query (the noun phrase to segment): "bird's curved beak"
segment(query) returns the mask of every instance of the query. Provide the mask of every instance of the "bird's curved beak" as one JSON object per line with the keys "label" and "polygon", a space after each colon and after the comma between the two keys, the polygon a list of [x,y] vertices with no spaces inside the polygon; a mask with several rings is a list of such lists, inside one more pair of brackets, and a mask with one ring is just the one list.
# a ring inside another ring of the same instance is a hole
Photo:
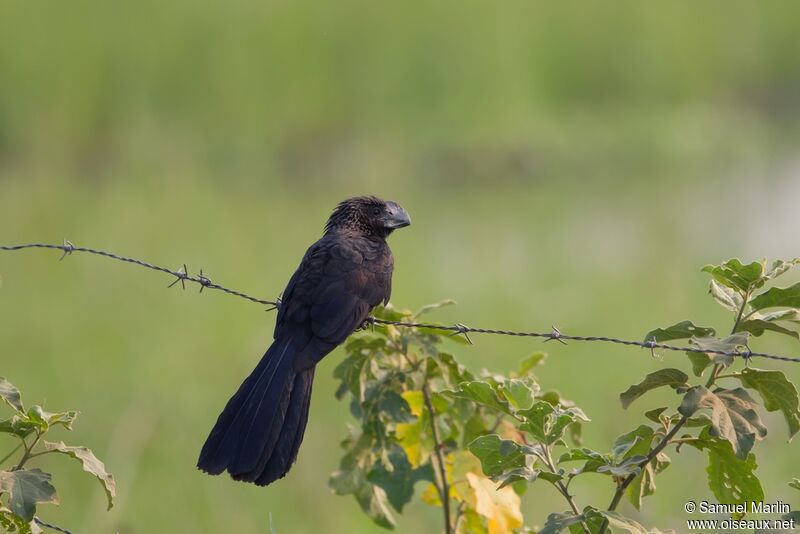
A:
{"label": "bird's curved beak", "polygon": [[399,204],[389,201],[391,202],[387,202],[387,211],[388,211],[385,222],[385,226],[390,229],[395,229],[405,227],[411,224],[410,216],[408,214]]}

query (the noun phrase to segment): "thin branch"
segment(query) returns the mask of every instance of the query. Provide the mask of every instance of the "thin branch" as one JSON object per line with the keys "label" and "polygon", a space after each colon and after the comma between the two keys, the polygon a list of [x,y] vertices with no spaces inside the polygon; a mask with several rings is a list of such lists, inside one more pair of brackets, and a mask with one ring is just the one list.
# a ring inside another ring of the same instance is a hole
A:
{"label": "thin branch", "polygon": [[[674,437],[687,422],[689,418],[684,415],[675,425],[671,430],[649,453],[646,458],[637,466],[643,471],[649,463],[654,460],[659,453],[667,446]],[[614,511],[619,504],[627,488],[639,474],[631,472],[618,487],[607,510]],[[608,526],[608,520],[604,519],[598,534],[603,534],[606,530]]]}
{"label": "thin branch", "polygon": [[36,437],[30,446],[23,440],[24,449],[25,449],[24,453],[22,457],[17,465],[14,469],[14,471],[21,469],[24,465],[31,457],[31,453],[33,449],[42,437],[42,434],[37,428],[36,433]]}
{"label": "thin branch", "polygon": [[53,453],[60,452],[54,449],[52,450],[46,450],[35,453],[30,454],[28,457],[29,460],[33,458]]}
{"label": "thin branch", "polygon": [[442,502],[446,534],[452,534],[453,530],[450,515],[450,500],[449,495],[450,491],[447,479],[446,467],[442,451],[442,443],[439,437],[435,419],[435,412],[431,400],[427,382],[422,387],[422,391],[425,403],[430,416],[430,421],[432,436],[434,443],[435,454],[437,461],[439,473],[439,478],[441,479],[440,496]]}
{"label": "thin branch", "polygon": [[733,326],[731,332],[731,336],[736,332],[741,321],[750,296],[750,291],[748,290],[742,296],[742,305],[741,305],[737,315]]}
{"label": "thin branch", "polygon": [[[603,342],[645,348],[651,351],[658,349],[681,352],[688,352],[736,356],[748,358],[759,357],[781,361],[800,363],[800,358],[758,352],[733,350],[729,351],[704,349],[694,346],[678,346],[648,341],[635,341],[606,336],[582,336],[565,334],[554,327],[550,332],[520,331],[512,330],[468,327],[460,323],[451,326],[428,323],[401,321],[392,321],[369,316],[365,324],[381,324],[401,327],[420,328],[467,336],[470,333],[542,338],[546,341],[566,341]],[[280,308],[280,299],[274,300],[261,299],[214,283],[200,270],[197,276],[189,275],[185,265],[176,271],[141,260],[87,247],[78,247],[66,240],[62,245],[57,244],[35,243],[16,245],[0,245],[0,251],[14,251],[35,248],[54,249],[63,251],[61,259],[75,252],[83,252],[137,265],[176,277],[169,287],[179,282],[185,287],[186,281],[200,285],[201,292],[205,288],[218,290],[257,303],[270,306],[269,310]]]}
{"label": "thin branch", "polygon": [[[581,511],[576,504],[573,497],[569,492],[567,487],[559,479],[553,483],[568,503],[573,512],[577,515],[581,515]],[[543,455],[537,455],[544,461],[551,473],[558,474],[558,471],[552,459],[550,450],[546,444],[542,442],[538,442],[543,451]],[[582,530],[587,534],[591,534],[585,522],[581,519],[580,523]]]}

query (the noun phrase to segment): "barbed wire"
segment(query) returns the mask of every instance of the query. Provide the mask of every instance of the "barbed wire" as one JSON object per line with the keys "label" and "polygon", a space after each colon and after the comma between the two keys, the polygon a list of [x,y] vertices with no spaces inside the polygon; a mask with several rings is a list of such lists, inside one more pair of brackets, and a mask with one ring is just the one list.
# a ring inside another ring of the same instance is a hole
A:
{"label": "barbed wire", "polygon": [[[460,323],[453,325],[405,321],[394,321],[370,316],[365,322],[365,327],[373,326],[377,324],[411,328],[419,328],[444,332],[450,332],[450,335],[463,335],[471,345],[470,333],[524,337],[542,338],[546,341],[557,341],[563,343],[567,341],[602,342],[630,346],[635,346],[648,349],[654,355],[656,349],[682,352],[701,353],[737,357],[749,358],[757,357],[787,362],[800,363],[800,358],[746,350],[729,350],[711,349],[694,346],[682,346],[659,343],[655,341],[636,341],[606,336],[585,336],[564,334],[554,326],[549,332],[523,331],[470,327]],[[201,292],[205,289],[213,289],[257,303],[269,306],[268,311],[278,309],[281,304],[280,298],[273,300],[262,299],[223,286],[213,282],[200,269],[197,276],[189,275],[186,264],[176,271],[141,260],[97,249],[76,246],[67,240],[62,244],[32,243],[12,246],[0,245],[1,251],[14,251],[33,248],[53,249],[64,251],[59,261],[76,251],[105,257],[169,274],[176,279],[166,287],[171,288],[180,282],[184,290],[186,281],[198,284]]]}

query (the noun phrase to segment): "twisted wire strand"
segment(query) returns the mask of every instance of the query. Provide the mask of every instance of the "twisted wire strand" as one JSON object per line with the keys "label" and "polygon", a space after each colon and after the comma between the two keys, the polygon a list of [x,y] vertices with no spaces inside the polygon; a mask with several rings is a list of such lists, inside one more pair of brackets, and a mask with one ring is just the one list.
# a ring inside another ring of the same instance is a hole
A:
{"label": "twisted wire strand", "polygon": [[[636,341],[606,336],[583,336],[564,334],[554,327],[550,332],[523,331],[470,327],[460,323],[452,325],[403,321],[393,321],[369,316],[364,325],[388,325],[411,328],[420,328],[452,333],[449,335],[463,335],[472,344],[469,333],[482,334],[542,338],[546,341],[566,341],[603,342],[649,349],[653,354],[655,349],[684,352],[712,354],[728,356],[750,358],[756,357],[800,364],[800,358],[746,350],[731,350],[707,349],[694,346],[680,346],[650,341]],[[189,275],[185,264],[180,270],[173,270],[141,260],[97,249],[76,246],[66,240],[61,244],[34,243],[10,246],[0,245],[1,251],[14,251],[32,248],[54,249],[63,251],[61,259],[75,252],[83,252],[137,265],[174,276],[175,280],[167,287],[172,286],[180,282],[184,288],[187,281],[199,284],[201,293],[205,288],[213,289],[257,303],[270,306],[270,310],[280,307],[280,299],[272,300],[261,299],[214,283],[200,270],[197,276]]]}
{"label": "twisted wire strand", "polygon": [[70,530],[48,523],[44,521],[37,516],[35,516],[34,521],[37,525],[59,532],[63,534],[74,534]]}

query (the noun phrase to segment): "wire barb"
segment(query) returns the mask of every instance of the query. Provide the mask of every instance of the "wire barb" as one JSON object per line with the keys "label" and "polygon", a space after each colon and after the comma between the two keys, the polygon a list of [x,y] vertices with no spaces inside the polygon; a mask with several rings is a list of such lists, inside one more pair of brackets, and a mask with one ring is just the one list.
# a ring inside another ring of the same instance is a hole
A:
{"label": "wire barb", "polygon": [[655,339],[649,339],[651,340],[646,340],[644,343],[644,347],[649,349],[650,351],[651,357],[655,359],[660,359],[660,358],[656,353],[655,351],[656,343]]}
{"label": "wire barb", "polygon": [[455,327],[455,331],[447,335],[450,337],[458,335],[463,335],[464,337],[470,345],[474,344],[467,333],[472,330],[465,325],[460,323],[456,323]]}
{"label": "wire barb", "polygon": [[63,253],[59,259],[59,261],[62,261],[66,256],[71,255],[74,250],[75,250],[75,246],[68,240],[64,237],[63,244]]}
{"label": "wire barb", "polygon": [[170,284],[166,287],[170,288],[179,282],[180,282],[183,290],[186,290],[185,281],[188,277],[188,270],[186,264],[184,263],[181,269],[173,273],[177,278]]}
{"label": "wire barb", "polygon": [[[783,362],[800,363],[800,358],[751,351],[749,347],[744,351],[709,350],[694,346],[679,346],[659,343],[652,339],[643,341],[635,341],[605,336],[588,336],[566,335],[553,325],[551,332],[519,331],[468,327],[460,322],[450,326],[428,323],[421,323],[405,321],[393,321],[369,316],[362,325],[362,329],[370,325],[374,331],[375,324],[379,324],[410,328],[421,328],[445,332],[450,332],[449,336],[464,335],[469,343],[473,344],[467,333],[543,338],[545,343],[554,340],[566,345],[566,340],[592,342],[601,342],[646,348],[656,357],[655,349],[684,352],[712,354],[743,357],[747,366],[754,356]],[[137,259],[118,255],[110,252],[77,246],[65,239],[63,245],[40,243],[33,243],[18,245],[0,245],[0,251],[14,251],[32,248],[54,249],[63,251],[62,258],[75,252],[80,252],[107,257],[115,260],[133,264],[168,274],[176,278],[168,287],[171,287],[180,281],[183,287],[187,281],[199,284],[201,293],[205,288],[215,289],[231,295],[270,307],[267,311],[278,310],[282,304],[280,296],[275,300],[260,299],[236,290],[230,289],[214,283],[205,275],[201,269],[198,276],[189,276],[185,263],[180,270],[176,271]]]}
{"label": "wire barb", "polygon": [[547,340],[544,341],[546,342],[555,340],[565,345],[568,343],[562,339],[563,335],[560,330],[556,327],[552,325],[552,329]]}
{"label": "wire barb", "polygon": [[214,285],[209,278],[205,277],[203,273],[202,267],[199,272],[198,278],[198,282],[201,286],[199,291],[201,294],[206,287],[213,287]]}

